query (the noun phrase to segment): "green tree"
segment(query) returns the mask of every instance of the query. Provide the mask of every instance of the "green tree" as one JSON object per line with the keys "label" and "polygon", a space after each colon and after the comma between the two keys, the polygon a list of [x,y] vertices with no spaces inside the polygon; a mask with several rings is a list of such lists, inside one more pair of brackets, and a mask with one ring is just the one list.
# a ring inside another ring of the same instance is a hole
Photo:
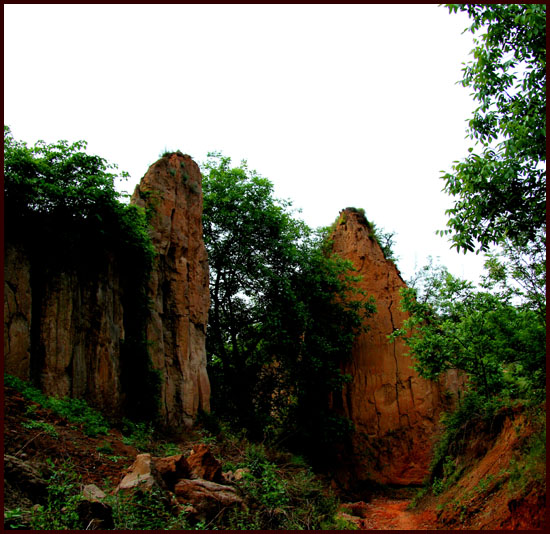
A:
{"label": "green tree", "polygon": [[524,396],[540,398],[545,389],[545,326],[538,317],[536,312],[526,307],[517,307],[510,302],[512,295],[496,294],[485,289],[477,291],[472,283],[454,277],[443,267],[435,267],[430,264],[424,268],[415,281],[416,287],[402,289],[402,309],[410,314],[403,327],[392,334],[392,338],[401,337],[410,349],[415,361],[415,368],[424,378],[435,379],[446,370],[457,369],[466,373],[469,379],[469,388],[478,392],[487,399],[497,396]]}
{"label": "green tree", "polygon": [[351,298],[350,263],[329,256],[323,248],[323,239],[300,221],[293,218],[289,202],[275,199],[271,182],[248,169],[245,161],[238,167],[232,167],[230,158],[210,153],[210,158],[203,166],[204,213],[203,218],[205,242],[209,253],[211,305],[207,343],[209,369],[213,390],[213,408],[218,413],[230,416],[253,433],[279,435],[284,428],[288,435],[318,435],[332,425],[346,424],[328,412],[329,393],[338,390],[346,379],[340,370],[340,362],[350,354],[354,331],[361,326],[361,313],[372,313],[372,303]]}
{"label": "green tree", "polygon": [[462,86],[472,88],[474,98],[479,104],[470,121],[467,132],[477,145],[464,160],[453,165],[453,172],[444,174],[445,186],[444,190],[455,197],[454,207],[448,210],[448,229],[439,231],[441,235],[451,234],[452,246],[461,251],[487,251],[490,245],[499,244],[507,240],[526,249],[531,243],[544,238],[546,214],[546,186],[545,173],[546,151],[546,5],[539,4],[446,4],[450,12],[464,11],[473,19],[469,31],[480,36],[474,40],[473,59],[464,66]]}
{"label": "green tree", "polygon": [[[40,300],[46,287],[58,273],[68,271],[77,275],[81,283],[93,282],[100,272],[105,272],[110,265],[116,265],[121,273],[125,336],[121,350],[122,382],[128,401],[126,408],[129,416],[153,418],[156,410],[154,401],[158,396],[159,387],[158,378],[152,369],[145,337],[145,321],[148,315],[147,284],[155,257],[155,251],[150,237],[147,216],[141,208],[121,202],[121,195],[116,191],[115,180],[128,177],[126,173],[119,173],[115,165],[98,156],[86,153],[86,141],[78,141],[72,144],[62,140],[50,145],[40,140],[32,147],[14,138],[9,127],[4,126],[4,214],[6,239],[27,251],[31,261],[31,279],[34,313],[40,313]],[[35,382],[39,385],[41,372],[40,365],[40,349],[36,335],[31,338],[31,362],[38,362],[33,372]]]}

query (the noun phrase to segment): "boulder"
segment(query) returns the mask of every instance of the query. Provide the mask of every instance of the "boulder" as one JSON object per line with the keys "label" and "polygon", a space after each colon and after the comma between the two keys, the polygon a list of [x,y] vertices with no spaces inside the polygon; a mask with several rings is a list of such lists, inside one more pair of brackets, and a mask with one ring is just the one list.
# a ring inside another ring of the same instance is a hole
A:
{"label": "boulder", "polygon": [[219,461],[214,456],[207,445],[203,444],[199,444],[194,446],[192,454],[187,459],[191,474],[191,478],[198,478],[208,481],[220,483],[224,481],[222,471],[222,467]]}
{"label": "boulder", "polygon": [[99,488],[93,484],[85,485],[82,491],[82,494],[85,499],[92,502],[101,502],[106,498],[106,494]]}
{"label": "boulder", "polygon": [[128,468],[127,473],[116,488],[116,491],[132,490],[138,488],[142,490],[149,490],[155,487],[164,488],[164,483],[153,462],[150,454],[146,453],[137,455],[136,459],[132,465]]}
{"label": "boulder", "polygon": [[176,497],[179,503],[189,506],[188,511],[196,511],[196,515],[195,519],[211,519],[217,515],[225,509],[235,507],[243,507],[243,501],[234,488],[229,486],[218,484],[214,482],[198,479],[182,479],[175,486],[175,491]]}
{"label": "boulder", "polygon": [[181,454],[160,458],[153,458],[156,469],[159,474],[168,488],[173,491],[174,487],[178,480],[191,477],[191,469],[186,459],[182,454]]}

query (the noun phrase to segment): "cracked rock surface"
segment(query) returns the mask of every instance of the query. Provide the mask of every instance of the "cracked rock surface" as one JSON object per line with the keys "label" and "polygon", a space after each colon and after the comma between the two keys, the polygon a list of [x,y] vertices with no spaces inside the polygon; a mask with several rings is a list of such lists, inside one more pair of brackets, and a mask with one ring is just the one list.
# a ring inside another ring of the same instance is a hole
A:
{"label": "cracked rock surface", "polygon": [[394,263],[386,259],[364,216],[354,209],[342,210],[333,235],[333,251],[353,263],[363,279],[356,284],[376,301],[377,313],[367,319],[368,331],[357,336],[354,344],[351,361],[347,363],[344,372],[352,375],[352,381],[344,387],[341,399],[335,399],[334,406],[355,423],[352,448],[343,460],[341,477],[343,484],[349,484],[346,480],[358,481],[371,479],[384,484],[421,484],[428,471],[433,437],[437,433],[439,416],[444,406],[443,390],[457,386],[453,376],[446,377],[444,385],[421,378],[412,368],[413,363],[403,342],[390,343],[386,337],[401,326],[407,315],[400,309],[400,288],[407,287]]}

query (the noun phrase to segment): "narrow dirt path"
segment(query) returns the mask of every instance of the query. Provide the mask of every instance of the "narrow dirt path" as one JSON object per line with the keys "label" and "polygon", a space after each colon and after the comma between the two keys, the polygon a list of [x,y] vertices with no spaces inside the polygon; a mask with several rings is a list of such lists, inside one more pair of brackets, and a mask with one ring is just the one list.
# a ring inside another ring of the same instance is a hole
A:
{"label": "narrow dirt path", "polygon": [[411,499],[400,499],[384,497],[378,497],[373,499],[368,503],[361,503],[361,517],[353,517],[347,516],[362,530],[436,530],[436,517],[434,511],[424,511],[406,510]]}

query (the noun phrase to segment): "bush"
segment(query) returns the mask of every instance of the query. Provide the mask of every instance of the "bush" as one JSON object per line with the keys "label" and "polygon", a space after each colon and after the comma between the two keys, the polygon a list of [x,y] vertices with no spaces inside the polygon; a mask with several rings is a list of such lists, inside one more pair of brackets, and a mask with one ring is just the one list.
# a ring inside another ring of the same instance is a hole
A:
{"label": "bush", "polygon": [[48,493],[46,505],[40,505],[34,508],[31,517],[31,525],[33,530],[65,530],[80,529],[81,527],[77,510],[78,505],[83,499],[80,493],[80,477],[75,471],[73,466],[69,463],[65,463],[58,467],[50,460],[48,464],[52,467],[47,489]]}
{"label": "bush", "polygon": [[305,465],[302,458],[290,464],[279,465],[269,458],[269,454],[263,445],[249,444],[241,461],[234,467],[247,469],[242,479],[238,484],[241,491],[245,496],[247,507],[245,511],[235,510],[228,514],[227,527],[231,529],[246,530],[250,529],[313,530],[336,528],[341,528],[342,524],[337,522],[335,518],[338,506],[338,500]]}

